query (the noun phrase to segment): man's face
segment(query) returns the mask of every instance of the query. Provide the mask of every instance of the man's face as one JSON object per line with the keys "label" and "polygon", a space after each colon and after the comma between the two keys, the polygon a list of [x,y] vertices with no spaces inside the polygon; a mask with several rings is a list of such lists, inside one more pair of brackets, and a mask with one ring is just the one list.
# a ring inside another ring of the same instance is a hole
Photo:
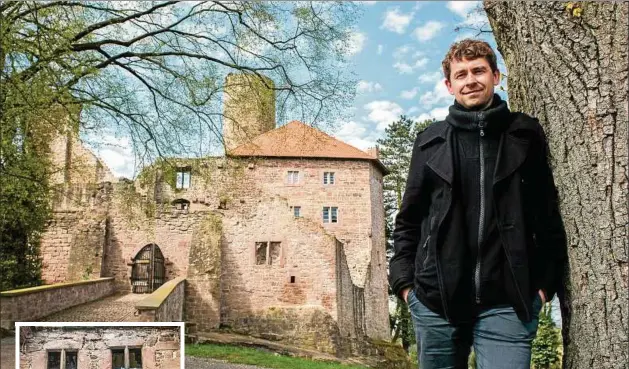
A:
{"label": "man's face", "polygon": [[492,73],[491,68],[488,62],[485,58],[478,58],[472,60],[464,59],[460,61],[455,60],[451,61],[450,65],[451,69],[450,74],[450,78],[445,80],[446,85],[450,94],[455,96],[455,98],[460,104],[469,109],[487,105],[493,96],[494,92],[494,86],[499,85],[500,74],[497,70]]}

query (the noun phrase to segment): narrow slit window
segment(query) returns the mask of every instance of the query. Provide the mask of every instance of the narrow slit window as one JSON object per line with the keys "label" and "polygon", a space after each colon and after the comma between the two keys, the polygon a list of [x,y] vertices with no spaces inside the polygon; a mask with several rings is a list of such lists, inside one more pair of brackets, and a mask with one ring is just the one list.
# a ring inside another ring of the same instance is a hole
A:
{"label": "narrow slit window", "polygon": [[278,264],[280,263],[281,251],[281,242],[270,242],[269,257],[269,265],[273,265]]}
{"label": "narrow slit window", "polygon": [[265,265],[267,262],[267,252],[268,243],[266,242],[257,242],[256,241],[255,246],[256,265]]}
{"label": "narrow slit window", "polygon": [[338,208],[336,207],[331,207],[331,223],[337,223],[338,221]]}
{"label": "narrow slit window", "polygon": [[323,219],[323,223],[329,223],[330,221],[330,207],[323,207],[322,217]]}

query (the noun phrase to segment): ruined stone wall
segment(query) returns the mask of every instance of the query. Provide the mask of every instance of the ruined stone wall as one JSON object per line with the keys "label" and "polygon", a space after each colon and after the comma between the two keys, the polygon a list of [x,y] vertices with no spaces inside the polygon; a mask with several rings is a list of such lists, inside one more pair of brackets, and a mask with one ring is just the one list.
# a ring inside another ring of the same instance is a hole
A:
{"label": "ruined stone wall", "polygon": [[114,293],[114,284],[112,278],[99,278],[101,279],[46,286],[42,286],[10,291],[5,291],[0,294],[0,305],[2,328],[13,329],[15,322],[24,321],[34,321],[70,307],[96,300]]}
{"label": "ruined stone wall", "polygon": [[336,261],[337,280],[336,278],[338,299],[338,322],[340,333],[346,344],[343,351],[346,355],[351,351],[351,347],[347,347],[347,344],[351,345],[354,340],[361,339],[365,334],[365,310],[364,289],[355,285],[352,280],[347,263],[346,254],[342,243],[337,242],[336,249],[337,256]]}
{"label": "ruined stone wall", "polygon": [[77,352],[78,363],[77,367],[83,369],[99,369],[112,368],[112,349],[137,348],[141,348],[142,367],[156,369],[176,369],[180,368],[181,345],[179,327],[138,327],[21,327],[20,334],[20,369],[46,368],[48,351]]}
{"label": "ruined stone wall", "polygon": [[220,324],[221,284],[222,267],[221,263],[222,245],[222,218],[217,214],[210,213],[205,216],[194,233],[188,260],[189,264],[185,292],[185,319],[189,326],[189,331],[203,331],[218,328]]}
{"label": "ruined stone wall", "polygon": [[366,333],[368,337],[379,339],[389,339],[390,335],[389,315],[388,306],[388,289],[386,251],[385,218],[383,199],[383,180],[382,173],[372,165],[370,172],[371,194],[372,232],[371,243],[372,241],[370,264],[364,288],[365,298],[365,309]]}
{"label": "ruined stone wall", "polygon": [[100,277],[102,273],[103,250],[107,241],[107,219],[110,197],[112,189],[108,182],[96,185],[75,186],[73,194],[67,198],[72,200],[56,204],[51,218],[48,223],[40,244],[40,252],[43,261],[42,268],[42,278],[47,284],[68,281],[86,280]]}
{"label": "ruined stone wall", "polygon": [[89,150],[83,145],[76,134],[70,131],[65,133],[56,135],[50,142],[52,171],[51,180],[51,184],[84,184],[97,183],[105,181],[111,182],[115,181],[115,178],[109,169]]}

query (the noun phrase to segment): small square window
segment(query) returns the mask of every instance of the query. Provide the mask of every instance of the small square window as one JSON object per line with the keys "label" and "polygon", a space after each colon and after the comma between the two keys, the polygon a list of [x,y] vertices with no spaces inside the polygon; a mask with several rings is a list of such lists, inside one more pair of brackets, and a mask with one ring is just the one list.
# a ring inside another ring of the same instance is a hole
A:
{"label": "small square window", "polygon": [[335,184],[335,173],[333,172],[324,172],[323,183],[325,185],[331,185]]}
{"label": "small square window", "polygon": [[338,207],[323,207],[322,217],[323,219],[323,223],[337,223],[338,221]]}
{"label": "small square window", "polygon": [[268,243],[266,242],[256,242],[255,245],[256,265],[265,265],[267,262],[267,249]]}
{"label": "small square window", "polygon": [[126,347],[126,348],[111,349],[112,357],[112,369],[142,369],[142,350],[138,347],[134,348],[130,348]]}
{"label": "small square window", "polygon": [[191,179],[191,172],[190,168],[179,168],[177,169],[176,178],[176,188],[179,189],[187,189],[190,187]]}
{"label": "small square window", "polygon": [[288,171],[288,176],[287,180],[288,184],[298,184],[299,182],[299,171]]}
{"label": "small square window", "polygon": [[292,207],[294,217],[297,218],[301,217],[301,206],[292,206],[291,209]]}

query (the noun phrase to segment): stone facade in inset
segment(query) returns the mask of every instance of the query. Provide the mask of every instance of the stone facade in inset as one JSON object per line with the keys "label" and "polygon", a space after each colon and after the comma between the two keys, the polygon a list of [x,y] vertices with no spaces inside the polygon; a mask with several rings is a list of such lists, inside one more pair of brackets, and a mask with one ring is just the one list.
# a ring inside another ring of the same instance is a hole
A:
{"label": "stone facade in inset", "polygon": [[[163,369],[181,369],[181,335],[179,327],[47,327],[35,327],[27,326],[20,329],[20,369],[30,369],[47,368],[49,361],[63,360],[66,369],[84,368],[89,369],[111,369],[114,363],[121,359],[130,361],[135,365],[141,360],[142,368]],[[133,355],[140,356],[137,360]],[[51,354],[58,356],[50,358]]]}

